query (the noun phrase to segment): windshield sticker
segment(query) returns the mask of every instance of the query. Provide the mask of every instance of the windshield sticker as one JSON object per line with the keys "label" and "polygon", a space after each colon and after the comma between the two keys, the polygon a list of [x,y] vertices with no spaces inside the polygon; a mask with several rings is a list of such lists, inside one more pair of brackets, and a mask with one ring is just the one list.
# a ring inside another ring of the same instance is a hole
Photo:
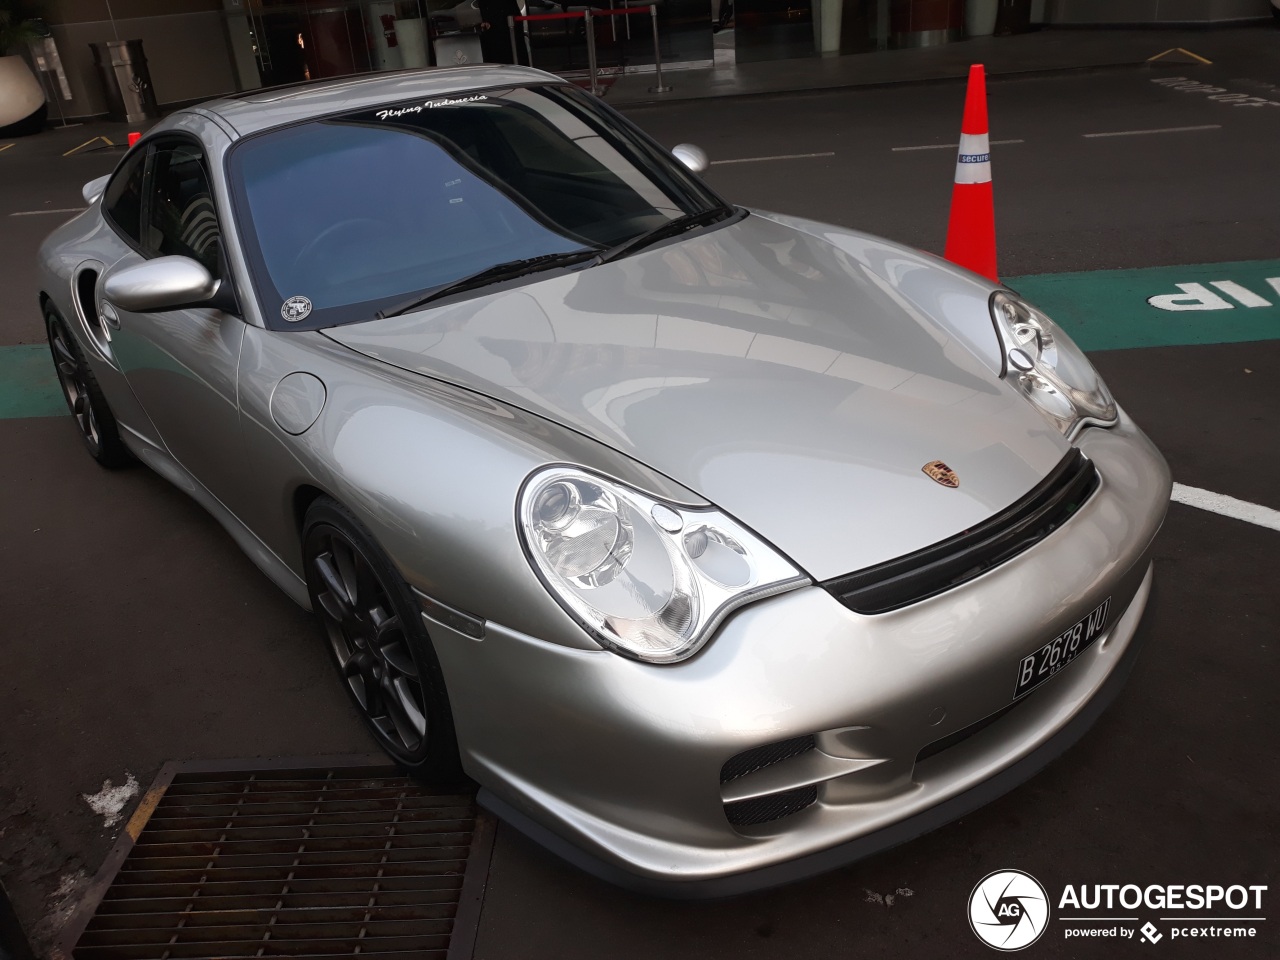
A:
{"label": "windshield sticker", "polygon": [[383,120],[396,118],[408,114],[416,114],[424,110],[488,100],[488,95],[474,95],[469,97],[455,98],[447,98],[426,101],[421,104],[399,108],[388,108],[376,111],[376,116]]}
{"label": "windshield sticker", "polygon": [[281,317],[288,322],[299,322],[305,319],[312,312],[312,303],[306,296],[294,296],[285,301],[281,308]]}

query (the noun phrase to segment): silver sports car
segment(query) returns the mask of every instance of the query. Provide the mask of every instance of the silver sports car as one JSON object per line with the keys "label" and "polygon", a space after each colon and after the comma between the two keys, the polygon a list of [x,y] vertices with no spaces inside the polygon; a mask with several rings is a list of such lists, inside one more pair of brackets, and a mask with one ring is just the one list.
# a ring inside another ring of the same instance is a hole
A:
{"label": "silver sports car", "polygon": [[857,231],[728,204],[696,177],[706,157],[688,144],[668,152],[610,109],[552,75],[516,66],[430,70],[246,93],[179,111],[150,131],[109,176],[85,186],[89,209],[52,233],[40,252],[40,299],[66,400],[91,455],[107,467],[138,458],[206,506],[272,581],[317,616],[340,677],[382,747],[422,777],[475,779],[482,804],[595,874],[665,895],[720,896],[789,880],[897,843],[972,809],[1030,775],[1079,736],[1115,694],[1138,650],[1136,631],[1151,589],[1151,551],[1171,490],[1166,464],[1061,329],[1017,294],[931,256]]}

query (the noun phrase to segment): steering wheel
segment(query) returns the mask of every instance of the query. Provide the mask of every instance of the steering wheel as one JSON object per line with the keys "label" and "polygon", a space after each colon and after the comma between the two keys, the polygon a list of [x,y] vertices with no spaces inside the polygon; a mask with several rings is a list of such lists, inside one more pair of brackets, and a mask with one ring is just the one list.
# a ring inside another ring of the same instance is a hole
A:
{"label": "steering wheel", "polygon": [[292,266],[297,267],[315,257],[317,253],[327,245],[335,245],[333,250],[328,252],[332,254],[341,252],[340,241],[350,246],[363,240],[367,240],[386,229],[386,224],[374,219],[365,217],[356,217],[337,221],[327,226],[308,241],[295,257]]}

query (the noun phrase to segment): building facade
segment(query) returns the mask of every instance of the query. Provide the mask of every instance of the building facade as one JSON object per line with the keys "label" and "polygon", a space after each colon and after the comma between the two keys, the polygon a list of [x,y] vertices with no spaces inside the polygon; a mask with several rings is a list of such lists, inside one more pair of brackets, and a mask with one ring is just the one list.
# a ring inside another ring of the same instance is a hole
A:
{"label": "building facade", "polygon": [[[43,7],[65,80],[45,76],[52,119],[102,116],[108,105],[90,44],[114,40],[142,39],[156,101],[162,106],[183,104],[256,87],[376,71],[514,57],[565,74],[586,69],[585,25],[582,20],[535,20],[520,26],[514,47],[505,16],[520,11],[534,15],[587,9],[570,1],[542,0],[44,0]],[[1269,0],[589,0],[597,15],[593,28],[598,63],[607,69],[644,69],[653,62],[653,33],[648,4],[655,5],[665,67],[712,66],[717,31],[730,28],[736,62],[843,54],[940,43],[992,27],[998,13],[1010,16],[1015,29],[1034,24],[1069,26],[1172,23],[1207,24],[1269,18]],[[484,37],[485,16],[493,33]],[[626,10],[626,16],[601,13]]]}

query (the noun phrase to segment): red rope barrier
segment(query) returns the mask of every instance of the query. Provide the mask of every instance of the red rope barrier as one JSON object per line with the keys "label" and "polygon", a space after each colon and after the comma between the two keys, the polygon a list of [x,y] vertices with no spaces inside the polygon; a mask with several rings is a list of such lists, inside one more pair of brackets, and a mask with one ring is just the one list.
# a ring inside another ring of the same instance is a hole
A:
{"label": "red rope barrier", "polygon": [[[672,89],[662,83],[661,53],[656,6],[651,4],[606,9],[599,8],[548,14],[508,16],[507,21],[513,61],[518,60],[518,47],[516,23],[577,19],[585,20],[587,27],[585,31],[591,94],[601,95],[598,85],[598,71],[595,46],[595,32],[590,26],[592,20],[598,17],[613,16],[628,16],[635,13],[649,14],[652,24],[654,51],[654,61],[657,85],[648,89],[654,93],[666,93]],[[529,32],[523,29],[525,43],[529,43]],[[630,25],[628,21],[627,36],[630,40]],[[613,31],[616,40],[616,26]]]}
{"label": "red rope barrier", "polygon": [[[572,11],[559,13],[536,15],[526,15],[516,16],[512,18],[514,22],[526,22],[585,18],[585,11]],[[639,13],[648,14],[650,11],[648,6],[611,9],[600,8],[591,10],[593,17],[628,15]]]}
{"label": "red rope barrier", "polygon": [[537,15],[523,15],[510,18],[515,22],[543,21],[569,19],[580,19],[585,17],[585,11],[576,11],[574,12],[567,12]]}

